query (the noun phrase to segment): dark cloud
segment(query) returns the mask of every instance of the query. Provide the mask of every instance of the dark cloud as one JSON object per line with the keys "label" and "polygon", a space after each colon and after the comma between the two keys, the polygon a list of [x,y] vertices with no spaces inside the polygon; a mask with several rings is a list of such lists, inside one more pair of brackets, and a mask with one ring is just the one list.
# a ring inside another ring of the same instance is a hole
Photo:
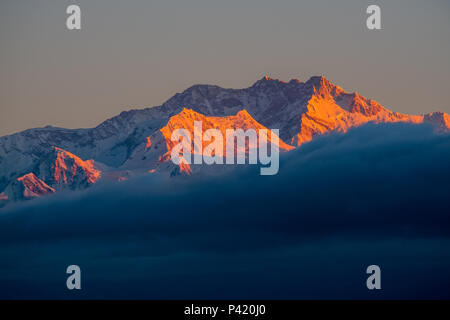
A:
{"label": "dark cloud", "polygon": [[[450,229],[450,136],[433,134],[431,127],[400,124],[361,127],[343,135],[332,135],[320,138],[292,152],[282,155],[279,173],[275,176],[260,176],[258,166],[245,167],[225,176],[179,179],[151,176],[138,178],[114,185],[102,185],[82,193],[48,197],[2,211],[0,218],[0,297],[77,297],[65,290],[65,266],[78,263],[84,271],[86,288],[78,297],[153,298],[350,298],[384,297],[405,298],[449,297],[450,280],[445,271],[450,265],[449,241]],[[389,290],[370,295],[365,287],[365,267],[373,263],[382,265],[384,282]],[[410,281],[416,283],[416,290],[409,289]]]}

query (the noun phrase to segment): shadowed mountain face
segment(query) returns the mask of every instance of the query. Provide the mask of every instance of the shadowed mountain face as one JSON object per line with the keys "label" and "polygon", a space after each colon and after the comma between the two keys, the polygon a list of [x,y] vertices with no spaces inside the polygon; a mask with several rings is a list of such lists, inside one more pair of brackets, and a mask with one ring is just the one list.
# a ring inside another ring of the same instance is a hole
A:
{"label": "shadowed mountain face", "polygon": [[373,100],[365,98],[356,93],[349,93],[322,77],[313,77],[305,82],[294,80],[285,82],[265,77],[247,89],[227,89],[209,85],[196,85],[174,96],[161,106],[125,112],[104,122],[95,128],[74,130],[50,127],[33,129],[0,138],[0,203],[13,199],[23,198],[23,189],[12,188],[24,175],[33,174],[36,179],[29,179],[34,195],[47,194],[51,190],[86,188],[100,180],[122,180],[134,174],[151,173],[191,173],[191,168],[178,168],[170,162],[171,134],[174,129],[183,127],[192,131],[194,119],[202,120],[207,128],[230,128],[279,129],[280,151],[288,151],[310,141],[317,136],[333,132],[346,132],[351,128],[360,126],[369,122],[380,123],[403,122],[433,124],[438,131],[450,132],[450,116],[441,112],[424,115],[406,115],[390,111]]}

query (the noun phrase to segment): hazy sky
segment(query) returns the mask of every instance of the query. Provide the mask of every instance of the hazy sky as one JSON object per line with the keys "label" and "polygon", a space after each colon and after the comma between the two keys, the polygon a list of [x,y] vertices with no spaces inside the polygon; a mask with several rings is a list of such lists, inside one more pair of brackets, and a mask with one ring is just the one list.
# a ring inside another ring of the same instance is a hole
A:
{"label": "hazy sky", "polygon": [[[95,126],[107,118],[129,109],[159,105],[176,93],[194,84],[205,83],[235,88],[247,87],[266,74],[282,80],[297,78],[304,81],[313,75],[322,75],[349,91],[357,91],[369,98],[373,98],[392,110],[407,113],[422,113],[440,110],[450,112],[450,0],[444,0],[308,0],[69,0],[0,0],[0,135],[10,134],[27,128],[50,125],[74,128]],[[382,11],[382,31],[366,30],[366,9],[369,4],[379,4]],[[82,9],[82,31],[66,30],[66,7],[77,3]]]}

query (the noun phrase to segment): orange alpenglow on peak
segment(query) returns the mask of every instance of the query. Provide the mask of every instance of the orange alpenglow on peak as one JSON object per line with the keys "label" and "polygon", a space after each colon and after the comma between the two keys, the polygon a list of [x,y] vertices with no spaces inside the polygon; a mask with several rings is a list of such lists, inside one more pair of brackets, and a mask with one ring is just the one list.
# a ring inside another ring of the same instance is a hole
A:
{"label": "orange alpenglow on peak", "polygon": [[82,171],[86,177],[88,183],[93,184],[100,178],[101,172],[95,168],[95,164],[94,160],[88,160],[84,161],[80,158],[73,154],[63,149],[56,147],[52,147],[56,153],[56,159],[52,167],[54,173],[53,178],[55,182],[67,184],[72,182],[78,171]]}
{"label": "orange alpenglow on peak", "polygon": [[152,144],[151,139],[150,137],[146,137],[146,149],[150,148]]}
{"label": "orange alpenglow on peak", "polygon": [[306,111],[301,115],[299,133],[292,138],[290,142],[293,145],[300,146],[304,143],[311,141],[313,137],[332,132],[338,132],[345,133],[351,128],[360,126],[370,122],[377,123],[384,123],[405,122],[417,124],[424,123],[434,123],[440,131],[450,131],[450,122],[448,114],[433,113],[428,115],[408,115],[390,111],[382,106],[374,100],[365,98],[356,92],[352,93],[348,93],[341,88],[333,84],[324,77],[320,76],[318,77],[313,77],[309,80],[313,87],[313,94],[308,102],[306,106]]}
{"label": "orange alpenglow on peak", "polygon": [[[226,151],[226,145],[225,140],[227,136],[227,130],[234,130],[241,129],[245,131],[251,129],[255,130],[259,140],[259,130],[267,130],[268,134],[267,141],[276,145],[280,152],[286,152],[295,148],[287,144],[278,137],[278,143],[276,144],[270,130],[259,123],[244,109],[239,111],[236,115],[219,117],[210,116],[206,116],[191,109],[184,108],[180,113],[171,117],[166,126],[160,129],[165,141],[168,152],[161,158],[163,162],[169,161],[172,148],[180,142],[171,140],[172,134],[176,129],[186,129],[194,138],[194,122],[199,120],[202,124],[202,135],[209,129],[215,129],[219,130],[224,138],[222,150],[217,150],[216,156],[225,157]],[[205,147],[209,145],[211,141],[202,140],[202,146],[196,146],[193,138],[191,138],[192,150],[192,154],[203,154]],[[187,173],[191,172],[189,165],[185,160],[180,163],[180,170]],[[246,142],[245,150],[239,150],[247,155],[250,148],[258,149],[258,145],[250,145]],[[235,149],[235,154],[238,152]]]}
{"label": "orange alpenglow on peak", "polygon": [[56,190],[46,184],[46,183],[35,176],[34,173],[29,173],[16,179],[23,184],[24,188],[23,195],[25,198],[29,198],[40,197],[40,196],[50,194],[55,192]]}

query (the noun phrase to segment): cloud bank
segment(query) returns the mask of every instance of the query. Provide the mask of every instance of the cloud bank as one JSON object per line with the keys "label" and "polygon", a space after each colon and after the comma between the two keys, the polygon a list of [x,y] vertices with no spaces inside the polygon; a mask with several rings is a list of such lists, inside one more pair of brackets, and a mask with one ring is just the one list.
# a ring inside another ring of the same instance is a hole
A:
{"label": "cloud bank", "polygon": [[[387,125],[369,125],[349,131],[344,135],[331,135],[319,138],[281,157],[279,173],[275,176],[259,176],[259,166],[243,167],[225,176],[174,179],[152,176],[137,178],[114,185],[101,185],[76,195],[52,196],[0,211],[0,298],[271,298],[449,298],[450,279],[446,271],[450,266],[450,136],[433,134],[431,127],[423,125],[391,124]],[[78,264],[82,268],[84,288],[81,292],[69,292],[65,286],[65,268],[70,264]],[[382,267],[382,292],[369,292],[365,286],[365,268],[372,263]]]}

